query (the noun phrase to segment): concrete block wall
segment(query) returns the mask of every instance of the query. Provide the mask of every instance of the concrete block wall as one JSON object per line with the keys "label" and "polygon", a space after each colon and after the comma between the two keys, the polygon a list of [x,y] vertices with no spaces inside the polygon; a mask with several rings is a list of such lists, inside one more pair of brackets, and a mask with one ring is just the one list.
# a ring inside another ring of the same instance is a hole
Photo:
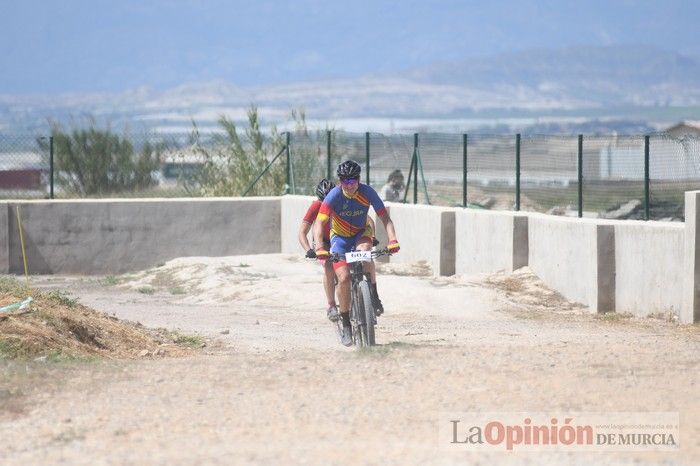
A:
{"label": "concrete block wall", "polygon": [[631,221],[614,221],[615,259],[615,311],[622,313],[630,313],[642,318],[654,313],[663,313],[672,312],[677,315],[681,312],[683,290],[684,239],[685,227],[684,223]]}
{"label": "concrete block wall", "polygon": [[9,205],[6,203],[0,203],[0,274],[6,274],[10,273],[9,262],[10,257],[9,244],[9,217],[8,219]]}
{"label": "concrete block wall", "polygon": [[[657,312],[677,312],[683,322],[700,322],[700,191],[686,193],[686,224],[567,218],[532,213],[494,212],[392,203],[386,203],[397,229],[402,251],[390,259],[396,262],[428,261],[436,275],[466,274],[514,270],[527,264],[547,285],[596,312],[615,310],[642,316]],[[176,257],[201,255],[208,256],[281,252],[303,254],[297,240],[297,231],[303,215],[314,198],[309,196],[285,196],[281,198],[170,199],[26,201],[0,201],[0,273],[23,274],[23,267],[15,206],[21,206],[30,273],[105,274],[139,270]],[[378,220],[376,237],[386,245],[386,232]]]}
{"label": "concrete block wall", "polygon": [[[281,252],[288,254],[298,254],[302,255],[306,252],[302,250],[297,238],[299,227],[304,216],[309,207],[316,198],[312,196],[285,195],[281,197],[281,220],[280,224],[281,236]],[[308,236],[311,242],[313,238],[311,230]]]}
{"label": "concrete block wall", "polygon": [[[410,263],[422,260],[427,261],[435,275],[449,276],[455,274],[455,209],[433,206],[392,203],[385,203],[388,209],[396,230],[401,249],[400,253],[392,256],[390,261],[397,263]],[[377,231],[377,237],[382,246],[386,244],[386,234],[381,220],[376,219]]]}
{"label": "concrete block wall", "polygon": [[31,274],[63,273],[68,274],[99,274],[120,273],[142,269],[170,259],[185,256],[221,256],[243,254],[280,252],[280,205],[279,198],[260,198],[191,199],[75,200],[0,202],[0,212],[6,212],[7,220],[2,234],[8,243],[8,256],[4,263],[0,262],[0,270],[6,270],[10,273],[23,273],[22,257],[15,210],[16,205],[20,205],[29,270]]}
{"label": "concrete block wall", "polygon": [[560,217],[542,214],[529,214],[528,226],[529,250],[529,267],[549,286],[558,291],[567,298],[586,305],[594,312],[606,312],[615,310],[615,254],[614,226],[612,221]]}
{"label": "concrete block wall", "polygon": [[683,286],[682,309],[680,315],[681,322],[686,323],[693,323],[700,322],[700,224],[700,191],[685,192],[685,217],[684,258],[682,265],[683,269]]}
{"label": "concrete block wall", "polygon": [[528,264],[528,215],[505,211],[492,211],[472,209],[458,210],[455,214],[455,271],[459,274],[470,274],[489,273],[501,271],[511,272]]}

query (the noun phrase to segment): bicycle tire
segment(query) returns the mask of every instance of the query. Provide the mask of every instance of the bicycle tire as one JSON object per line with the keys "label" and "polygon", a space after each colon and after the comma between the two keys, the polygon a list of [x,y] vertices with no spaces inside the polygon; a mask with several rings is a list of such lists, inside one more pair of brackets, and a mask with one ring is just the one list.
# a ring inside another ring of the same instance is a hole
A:
{"label": "bicycle tire", "polygon": [[363,315],[364,326],[363,331],[366,343],[366,346],[372,346],[376,344],[375,337],[375,330],[374,307],[372,303],[371,295],[368,282],[364,280],[358,284],[358,294],[360,298],[361,304],[360,308]]}
{"label": "bicycle tire", "polygon": [[358,347],[362,347],[366,345],[365,340],[365,332],[363,328],[364,314],[361,308],[360,295],[356,286],[353,283],[351,291],[351,307],[350,311],[351,313],[350,317],[353,329],[353,343]]}

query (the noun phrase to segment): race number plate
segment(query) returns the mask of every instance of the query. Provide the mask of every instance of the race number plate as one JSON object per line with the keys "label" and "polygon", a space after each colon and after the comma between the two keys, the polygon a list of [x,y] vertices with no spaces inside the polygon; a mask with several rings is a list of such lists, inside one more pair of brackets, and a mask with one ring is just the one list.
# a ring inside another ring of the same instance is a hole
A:
{"label": "race number plate", "polygon": [[354,251],[352,252],[346,253],[346,262],[351,263],[361,261],[367,261],[365,262],[371,261],[372,257],[371,255],[371,251]]}

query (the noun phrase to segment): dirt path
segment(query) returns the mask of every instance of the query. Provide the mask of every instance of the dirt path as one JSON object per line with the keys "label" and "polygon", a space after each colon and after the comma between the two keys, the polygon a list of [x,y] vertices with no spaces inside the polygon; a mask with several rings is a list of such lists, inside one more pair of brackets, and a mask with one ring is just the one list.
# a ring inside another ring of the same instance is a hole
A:
{"label": "dirt path", "polygon": [[[689,464],[700,462],[700,404],[697,399],[700,340],[698,329],[655,320],[595,319],[539,287],[532,276],[478,278],[434,278],[421,275],[422,266],[385,268],[379,287],[387,310],[377,330],[379,347],[366,353],[340,347],[321,307],[320,269],[314,264],[283,255],[180,259],[131,277],[80,278],[44,277],[35,280],[36,286],[68,289],[87,305],[154,327],[176,328],[215,340],[196,357],[71,365],[67,368],[15,367],[7,383],[25,383],[24,410],[0,421],[0,464],[66,464],[319,463],[404,464],[523,463],[538,464],[645,463],[667,462]],[[668,453],[484,453],[443,451],[438,436],[441,413],[484,412],[580,412],[671,411],[681,413],[681,451]]]}

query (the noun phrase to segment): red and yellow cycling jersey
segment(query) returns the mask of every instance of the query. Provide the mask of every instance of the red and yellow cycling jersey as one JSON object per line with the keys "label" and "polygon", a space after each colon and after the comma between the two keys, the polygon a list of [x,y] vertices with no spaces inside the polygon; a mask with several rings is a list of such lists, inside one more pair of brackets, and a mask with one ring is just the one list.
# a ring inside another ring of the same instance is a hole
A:
{"label": "red and yellow cycling jersey", "polygon": [[367,185],[361,183],[352,198],[347,196],[340,187],[333,188],[326,196],[320,208],[317,219],[324,221],[330,219],[331,236],[336,235],[344,237],[353,237],[367,228],[367,215],[371,204],[378,216],[383,216],[386,212],[385,206],[374,189]]}

